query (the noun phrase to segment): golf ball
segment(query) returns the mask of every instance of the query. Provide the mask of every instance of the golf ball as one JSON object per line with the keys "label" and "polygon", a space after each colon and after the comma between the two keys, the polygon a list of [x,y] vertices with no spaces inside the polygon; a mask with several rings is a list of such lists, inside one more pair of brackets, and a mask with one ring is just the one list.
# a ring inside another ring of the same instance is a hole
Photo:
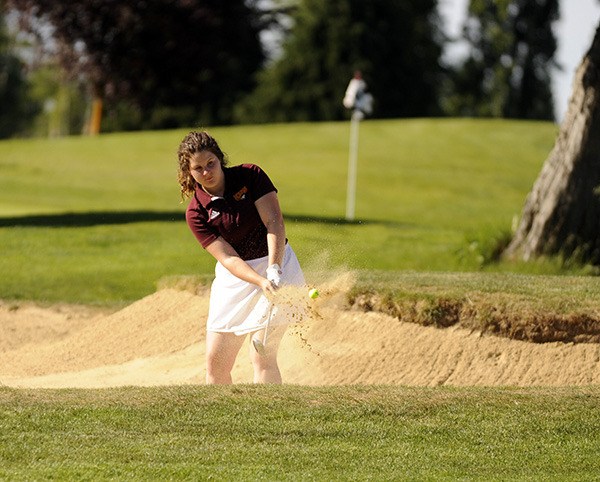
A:
{"label": "golf ball", "polygon": [[315,299],[319,296],[319,292],[317,289],[313,288],[309,290],[308,294],[311,299]]}

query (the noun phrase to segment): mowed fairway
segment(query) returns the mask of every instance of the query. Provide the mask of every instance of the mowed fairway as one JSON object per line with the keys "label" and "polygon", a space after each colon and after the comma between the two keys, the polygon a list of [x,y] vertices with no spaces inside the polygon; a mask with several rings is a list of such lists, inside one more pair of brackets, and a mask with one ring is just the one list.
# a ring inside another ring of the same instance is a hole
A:
{"label": "mowed fairway", "polygon": [[[356,223],[343,222],[345,213],[349,123],[293,124],[210,129],[228,153],[232,163],[253,162],[262,166],[278,186],[289,238],[306,270],[324,271],[337,267],[365,270],[471,271],[480,269],[497,241],[506,237],[554,141],[554,124],[507,121],[429,120],[364,121],[360,130]],[[11,299],[105,303],[133,301],[154,291],[158,280],[171,275],[211,275],[214,264],[189,233],[182,216],[186,205],[181,203],[176,178],[176,148],[187,131],[111,134],[97,137],[0,141],[0,272],[11,274],[0,278],[0,297]],[[549,273],[560,272],[555,263],[545,262],[524,270]],[[484,269],[513,270],[520,266],[492,265]]]}
{"label": "mowed fairway", "polygon": [[[202,386],[207,287],[215,264],[188,232],[176,181],[176,148],[187,130],[113,134],[90,138],[11,140],[0,144],[0,480],[593,480],[599,478],[600,414],[600,352],[596,343],[532,343],[493,336],[485,328],[505,315],[524,320],[583,320],[595,337],[600,279],[584,275],[594,270],[552,259],[529,264],[493,262],[493,250],[505,240],[554,141],[556,127],[551,123],[456,119],[367,121],[361,125],[356,223],[344,222],[349,123],[299,124],[211,128],[234,164],[251,161],[262,166],[278,186],[289,238],[310,280],[323,291],[315,305],[321,314],[287,333],[280,357],[286,386],[250,386],[251,368],[242,352],[233,371],[240,384],[229,387]],[[348,309],[348,297],[367,294],[381,305],[371,313]],[[442,330],[444,316],[460,305],[461,322]],[[405,309],[409,322],[396,316]]]}

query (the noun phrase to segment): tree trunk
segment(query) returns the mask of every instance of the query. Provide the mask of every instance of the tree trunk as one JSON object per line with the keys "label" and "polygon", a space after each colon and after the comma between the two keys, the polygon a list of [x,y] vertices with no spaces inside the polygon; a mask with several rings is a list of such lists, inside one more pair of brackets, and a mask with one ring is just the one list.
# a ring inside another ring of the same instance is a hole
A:
{"label": "tree trunk", "polygon": [[95,96],[92,102],[92,106],[89,124],[88,135],[98,135],[100,132],[102,115],[103,101],[100,96]]}
{"label": "tree trunk", "polygon": [[566,114],[553,149],[546,161],[526,201],[518,228],[504,255],[509,258],[520,258],[526,261],[541,255],[561,254],[567,257],[576,256],[579,261],[600,264],[600,24],[591,46],[577,70],[573,85],[573,91]]}

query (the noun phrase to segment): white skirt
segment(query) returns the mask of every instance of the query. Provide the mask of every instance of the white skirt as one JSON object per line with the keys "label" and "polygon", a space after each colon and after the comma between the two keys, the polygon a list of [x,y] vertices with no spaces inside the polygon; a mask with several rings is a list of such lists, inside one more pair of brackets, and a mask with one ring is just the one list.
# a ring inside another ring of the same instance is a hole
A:
{"label": "white skirt", "polygon": [[[240,279],[229,272],[221,263],[217,262],[215,269],[215,278],[211,287],[209,311],[207,322],[207,331],[214,332],[229,332],[242,335],[260,330],[265,327],[268,317],[272,317],[268,325],[273,326],[300,321],[303,317],[304,306],[299,306],[288,298],[285,302],[278,302],[278,293],[295,286],[305,288],[305,279],[296,255],[290,245],[286,244],[282,268],[281,288],[276,293],[271,306],[271,301],[263,294],[262,289],[258,286]],[[268,265],[268,256],[246,261],[257,273],[265,276]]]}

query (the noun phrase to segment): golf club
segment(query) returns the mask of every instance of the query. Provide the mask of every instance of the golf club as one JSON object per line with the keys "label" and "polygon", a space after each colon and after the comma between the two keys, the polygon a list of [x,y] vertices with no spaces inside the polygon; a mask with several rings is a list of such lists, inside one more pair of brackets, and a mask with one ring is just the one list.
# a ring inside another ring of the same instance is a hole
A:
{"label": "golf club", "polygon": [[253,336],[252,342],[255,349],[260,356],[265,356],[266,352],[267,337],[273,309],[273,304],[271,301],[269,308],[267,319],[264,330],[263,340],[261,341]]}

